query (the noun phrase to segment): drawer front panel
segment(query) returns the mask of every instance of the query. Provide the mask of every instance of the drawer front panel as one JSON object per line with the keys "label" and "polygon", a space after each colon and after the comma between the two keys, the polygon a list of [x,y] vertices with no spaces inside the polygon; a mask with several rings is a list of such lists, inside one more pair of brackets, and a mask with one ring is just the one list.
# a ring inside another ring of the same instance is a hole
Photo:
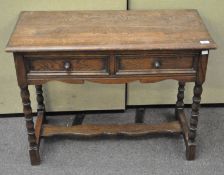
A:
{"label": "drawer front panel", "polygon": [[108,66],[109,61],[109,57],[105,56],[87,56],[83,57],[81,56],[79,57],[66,57],[56,58],[52,57],[42,58],[43,57],[36,58],[38,57],[32,58],[28,58],[28,69],[30,73],[65,73],[81,75],[105,75],[109,74],[109,64]]}
{"label": "drawer front panel", "polygon": [[126,74],[130,73],[131,74],[135,73],[140,74],[146,74],[156,72],[164,72],[178,71],[182,71],[187,70],[185,71],[193,70],[196,63],[196,58],[198,57],[191,55],[166,55],[162,56],[161,54],[159,55],[120,55],[116,57],[116,73],[119,74]]}

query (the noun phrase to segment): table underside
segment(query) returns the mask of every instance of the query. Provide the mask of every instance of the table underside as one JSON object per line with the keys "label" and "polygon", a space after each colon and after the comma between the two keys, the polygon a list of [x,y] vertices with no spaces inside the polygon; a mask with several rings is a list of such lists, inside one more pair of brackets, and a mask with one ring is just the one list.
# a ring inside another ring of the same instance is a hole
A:
{"label": "table underside", "polygon": [[51,124],[46,122],[45,112],[41,111],[38,112],[37,119],[35,125],[35,130],[36,142],[39,149],[41,138],[45,138],[55,136],[71,136],[84,138],[88,138],[100,136],[120,136],[133,137],[149,135],[163,135],[161,136],[168,135],[183,135],[186,147],[186,155],[188,160],[192,160],[195,158],[195,154],[196,144],[190,141],[189,138],[190,128],[183,108],[176,108],[175,115],[176,120],[171,122],[166,122],[158,124],[144,124],[144,114],[137,116],[135,117],[143,121],[134,124],[85,124],[79,123],[72,126],[60,126]]}
{"label": "table underside", "polygon": [[124,124],[120,125],[112,124],[83,124],[71,126],[60,126],[44,123],[43,122],[46,115],[42,112],[38,112],[37,119],[35,126],[35,130],[36,140],[39,144],[41,136],[42,137],[60,136],[67,135],[83,137],[108,136],[116,136],[120,135],[125,136],[142,136],[150,134],[183,134],[186,144],[188,143],[189,135],[189,128],[186,116],[183,109],[177,109],[176,116],[177,120],[170,122],[152,125],[153,124],[145,124],[141,123],[135,124]]}
{"label": "table underside", "polygon": [[[55,136],[70,136],[88,138],[92,137],[105,136],[120,136],[133,137],[149,135],[183,135],[186,147],[186,154],[187,160],[194,160],[195,158],[196,143],[189,139],[189,136],[192,131],[192,126],[190,126],[184,111],[183,97],[185,82],[183,81],[179,81],[178,98],[176,105],[175,112],[175,120],[171,122],[165,122],[158,124],[144,124],[144,111],[140,111],[136,110],[135,123],[131,124],[82,124],[82,120],[84,119],[84,114],[81,118],[81,121],[76,122],[69,126],[54,125],[47,122],[47,119],[45,114],[45,110],[38,110],[36,123],[35,124],[35,133],[36,143],[39,151],[39,147],[41,138],[45,138]],[[199,107],[198,101],[192,105],[196,106],[196,112]],[[34,164],[39,164],[39,162],[34,161],[33,165]],[[43,104],[43,99],[38,101]],[[41,94],[37,90],[37,96]],[[36,87],[40,87],[43,85],[36,85]],[[197,132],[193,127],[194,131],[192,132]]]}

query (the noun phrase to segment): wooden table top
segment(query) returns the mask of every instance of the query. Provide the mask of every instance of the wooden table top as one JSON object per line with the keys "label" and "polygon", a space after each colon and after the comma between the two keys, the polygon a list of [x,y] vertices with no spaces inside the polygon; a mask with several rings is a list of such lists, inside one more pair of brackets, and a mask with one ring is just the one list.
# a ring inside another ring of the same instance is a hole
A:
{"label": "wooden table top", "polygon": [[215,49],[216,45],[207,30],[201,18],[196,10],[150,10],[146,11],[49,11],[21,12],[16,26],[13,32],[6,48],[6,51],[15,52],[44,51],[58,51],[103,50],[155,50],[166,49],[170,50],[177,49]]}

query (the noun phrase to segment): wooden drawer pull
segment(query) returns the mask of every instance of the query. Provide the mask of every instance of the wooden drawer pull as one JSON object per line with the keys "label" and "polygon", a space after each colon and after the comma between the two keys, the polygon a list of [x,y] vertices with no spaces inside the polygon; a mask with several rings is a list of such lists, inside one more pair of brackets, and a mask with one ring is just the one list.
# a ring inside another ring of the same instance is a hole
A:
{"label": "wooden drawer pull", "polygon": [[155,61],[154,63],[154,67],[157,69],[160,68],[161,64],[159,61]]}
{"label": "wooden drawer pull", "polygon": [[69,70],[71,67],[71,63],[67,61],[64,63],[64,66],[65,70]]}

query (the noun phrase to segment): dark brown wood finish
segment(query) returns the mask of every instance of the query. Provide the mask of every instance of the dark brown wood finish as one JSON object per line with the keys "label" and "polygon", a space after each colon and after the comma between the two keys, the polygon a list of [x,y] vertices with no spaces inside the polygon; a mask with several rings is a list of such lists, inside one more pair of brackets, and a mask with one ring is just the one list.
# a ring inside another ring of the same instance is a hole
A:
{"label": "dark brown wood finish", "polygon": [[47,123],[43,121],[45,121],[45,116],[43,112],[41,111],[40,110],[37,114],[37,117],[35,126],[35,130],[36,142],[39,148],[39,146],[41,138],[41,134],[42,126],[43,123]]}
{"label": "dark brown wood finish", "polygon": [[179,81],[179,85],[178,90],[177,99],[175,113],[176,118],[178,118],[178,113],[177,115],[178,110],[184,110],[184,100],[183,102],[184,98],[185,84],[185,82],[181,81]]}
{"label": "dark brown wood finish", "polygon": [[[196,10],[152,10],[150,11],[77,11],[73,12],[69,11],[65,12],[22,12],[12,35],[7,46],[6,51],[13,52],[15,62],[18,84],[20,86],[29,140],[31,165],[36,165],[40,163],[39,146],[41,137],[47,137],[57,135],[93,136],[106,135],[122,135],[135,136],[149,134],[157,134],[172,133],[183,134],[186,146],[186,155],[188,160],[195,159],[196,141],[195,142],[198,120],[203,81],[205,81],[209,50],[217,47],[208,32]],[[139,81],[143,83],[152,83],[169,79],[177,80],[179,85],[175,113],[177,121],[155,125],[143,124],[143,120],[144,110],[137,110],[135,122],[140,124],[112,125],[82,125],[83,114],[76,116],[72,126],[67,127],[61,126],[54,126],[46,123],[44,100],[43,96],[42,85],[49,81],[60,81],[68,83],[83,83],[87,81],[110,84],[126,84],[133,81]],[[186,82],[195,82],[194,93],[190,123],[189,125],[184,112],[184,88]],[[30,105],[28,85],[35,85],[37,94],[38,114],[35,129],[32,114],[32,110]]]}
{"label": "dark brown wood finish", "polygon": [[27,86],[22,87],[21,85],[20,90],[21,88],[21,94],[23,105],[23,109],[25,117],[26,122],[26,126],[28,135],[29,147],[29,151],[31,163],[33,165],[38,165],[40,162],[39,149],[38,145],[36,141],[36,137],[35,134],[33,118],[32,114],[32,110],[30,102],[30,96],[28,88],[28,86]]}
{"label": "dark brown wood finish", "polygon": [[37,85],[35,86],[36,90],[36,97],[38,105],[37,108],[38,111],[42,111],[45,112],[44,98],[43,95],[42,85]]}
{"label": "dark brown wood finish", "polygon": [[[156,51],[121,51],[117,52],[113,51],[103,52],[57,52],[25,53],[24,57],[27,73],[27,81],[31,84],[36,84],[37,82],[40,84],[47,82],[50,80],[56,80],[71,83],[80,83],[85,80],[103,83],[124,83],[139,80],[143,82],[154,82],[166,79],[185,80],[186,82],[194,80],[196,77],[196,72],[195,68],[200,55],[199,51],[186,50],[172,51]],[[158,67],[154,64],[159,63]],[[65,67],[68,62],[68,68]]]}
{"label": "dark brown wood finish", "polygon": [[95,55],[91,56],[71,56],[65,55],[58,57],[53,56],[40,55],[40,57],[30,57],[26,59],[27,63],[26,64],[30,74],[54,74],[59,73],[57,74],[74,75],[109,75],[109,61],[107,57],[103,56],[99,56]]}
{"label": "dark brown wood finish", "polygon": [[[36,12],[22,12],[20,15],[19,20],[7,47],[7,51],[19,52],[22,51],[53,51],[108,50],[139,50],[184,49],[210,49],[216,47],[214,42],[210,36],[199,15],[196,10],[152,10],[148,11],[82,11],[48,12],[44,11]],[[200,40],[208,40],[209,44],[201,44]]]}
{"label": "dark brown wood finish", "polygon": [[72,123],[72,125],[78,125],[82,124],[83,121],[85,117],[85,114],[83,113],[79,114],[77,114],[74,119]]}
{"label": "dark brown wood finish", "polygon": [[86,136],[90,137],[107,135],[114,136],[118,135],[131,136],[141,136],[149,134],[177,134],[182,132],[182,129],[178,121],[173,121],[173,122],[157,124],[158,125],[151,125],[135,124],[115,125],[117,124],[112,125],[106,124],[108,125],[100,125],[86,124],[69,127],[63,126],[48,125],[50,124],[43,125],[43,129],[42,136],[47,137],[52,136],[67,135],[82,136]]}
{"label": "dark brown wood finish", "polygon": [[43,118],[43,122],[46,123],[47,121],[45,114],[45,107],[43,94],[42,85],[35,85],[36,91],[36,98],[38,106],[37,107],[37,114],[38,116],[42,116]]}
{"label": "dark brown wood finish", "polygon": [[200,104],[202,91],[202,85],[196,83],[194,87],[194,94],[193,98],[192,111],[190,121],[190,125],[189,140],[190,148],[193,147],[194,147],[194,149],[190,149],[188,152],[187,157],[189,160],[193,160],[195,159],[195,144],[196,132],[198,123],[199,111]]}
{"label": "dark brown wood finish", "polygon": [[181,56],[175,53],[176,52],[169,54],[168,53],[163,55],[158,53],[154,55],[155,54],[149,55],[150,54],[144,55],[138,55],[132,56],[134,55],[117,56],[117,73],[115,74],[145,74],[161,72],[162,73],[168,73],[172,70],[174,72],[188,71],[194,73],[193,67],[194,59],[194,55],[188,55],[184,56],[184,51]]}
{"label": "dark brown wood finish", "polygon": [[145,108],[137,108],[136,110],[135,123],[143,123],[144,121]]}
{"label": "dark brown wood finish", "polygon": [[36,91],[37,108],[37,118],[35,126],[35,130],[36,142],[39,148],[39,146],[41,137],[41,133],[42,125],[43,123],[47,123],[47,121],[45,113],[45,107],[43,94],[42,85],[35,85]]}

